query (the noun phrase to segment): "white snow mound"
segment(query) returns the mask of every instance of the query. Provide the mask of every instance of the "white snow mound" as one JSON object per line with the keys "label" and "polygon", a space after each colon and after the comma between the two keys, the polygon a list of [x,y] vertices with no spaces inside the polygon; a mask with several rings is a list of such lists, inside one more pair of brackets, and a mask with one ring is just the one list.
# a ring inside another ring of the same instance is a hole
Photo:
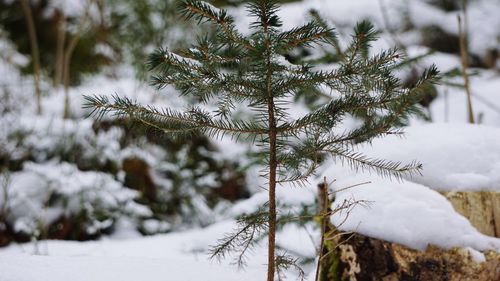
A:
{"label": "white snow mound", "polygon": [[406,163],[416,160],[423,164],[422,176],[415,176],[407,179],[441,191],[482,191],[487,190],[500,191],[500,128],[479,125],[461,124],[435,124],[407,127],[403,137],[393,135],[380,139],[374,140],[371,146],[366,145],[360,151],[371,157],[384,159]]}
{"label": "white snow mound", "polygon": [[447,250],[453,247],[470,248],[478,251],[493,250],[500,250],[500,239],[495,238],[484,235],[477,231],[466,218],[455,212],[451,204],[439,193],[425,186],[404,180],[400,182],[367,175],[351,177],[347,180],[337,182],[337,187],[341,188],[364,182],[371,181],[370,183],[339,191],[333,204],[333,208],[342,205],[344,201],[365,200],[369,203],[367,205],[357,204],[348,212],[339,212],[332,216],[332,222],[344,231],[354,231],[367,236],[401,244],[419,250],[423,250],[429,245],[436,245]]}

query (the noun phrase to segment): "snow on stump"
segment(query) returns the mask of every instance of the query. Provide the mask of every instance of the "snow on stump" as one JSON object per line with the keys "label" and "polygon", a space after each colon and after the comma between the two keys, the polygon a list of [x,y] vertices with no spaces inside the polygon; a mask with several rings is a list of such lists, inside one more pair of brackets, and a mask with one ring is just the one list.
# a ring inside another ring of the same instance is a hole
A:
{"label": "snow on stump", "polygon": [[[334,242],[338,245],[335,253],[339,259],[338,264],[333,265],[338,280],[433,280],[476,280],[483,281],[500,280],[500,239],[481,234],[468,220],[455,211],[451,203],[439,193],[425,186],[407,181],[396,182],[385,179],[359,175],[339,182],[339,186],[350,186],[355,182],[365,182],[368,177],[372,179],[370,183],[338,192],[332,209],[346,201],[364,200],[370,204],[357,206],[346,212],[333,214],[332,223],[346,234]],[[483,213],[478,211],[478,216],[482,217]],[[357,233],[350,236],[351,231]]]}
{"label": "snow on stump", "polygon": [[437,191],[444,195],[452,204],[455,210],[469,220],[480,232],[489,236],[500,237],[500,129],[483,125],[440,123],[406,127],[404,138],[393,136],[375,140],[371,146],[367,145],[362,148],[361,152],[371,157],[400,161],[404,163],[416,160],[423,164],[422,176],[406,177],[407,180],[420,184]]}
{"label": "snow on stump", "polygon": [[[426,170],[424,165],[424,177],[399,180],[389,179],[358,171],[350,171],[334,165],[323,173],[326,175],[338,175],[338,180],[332,185],[336,195],[331,209],[336,210],[347,202],[365,202],[343,211],[334,213],[331,218],[331,223],[346,235],[337,242],[336,256],[341,260],[332,264],[329,272],[335,272],[333,280],[496,280],[500,280],[500,239],[482,233],[463,216],[458,211],[460,204],[456,203],[454,208],[450,201],[438,191],[445,192],[435,187],[440,176],[449,179],[449,184],[459,179],[478,177],[463,173],[459,174],[457,164],[446,171],[447,160],[440,166],[441,175],[433,174],[433,170]],[[464,192],[455,189],[455,197],[457,193],[468,194],[469,201],[462,208],[467,211],[472,219],[490,222],[499,203],[491,200],[499,193],[482,189]],[[403,154],[406,150],[394,145],[391,151]],[[496,182],[493,172],[488,181],[484,178],[483,184]],[[425,150],[419,150],[424,161],[428,161]],[[407,142],[412,142],[412,135],[408,134]],[[464,180],[462,184],[473,184]],[[352,237],[347,233],[356,233]],[[447,176],[455,171],[453,176]]]}

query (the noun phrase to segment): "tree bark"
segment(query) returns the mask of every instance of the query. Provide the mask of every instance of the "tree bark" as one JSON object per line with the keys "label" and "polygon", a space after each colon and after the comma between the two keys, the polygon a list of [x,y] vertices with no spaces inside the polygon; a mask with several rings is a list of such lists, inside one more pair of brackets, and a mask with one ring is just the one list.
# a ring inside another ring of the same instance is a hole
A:
{"label": "tree bark", "polygon": [[274,277],[276,270],[276,261],[275,257],[276,239],[277,212],[276,207],[276,180],[277,166],[278,166],[276,154],[277,154],[277,127],[275,113],[274,97],[272,87],[272,79],[273,71],[271,67],[271,59],[273,52],[271,49],[271,44],[268,31],[268,26],[264,25],[264,30],[267,35],[266,43],[266,64],[267,68],[266,79],[266,88],[268,111],[269,133],[269,146],[270,150],[269,161],[269,184],[268,188],[269,210],[269,214],[268,221],[269,225],[268,246],[268,266],[267,281],[274,281]]}
{"label": "tree bark", "polygon": [[275,267],[275,251],[276,229],[276,221],[277,217],[276,206],[276,175],[277,165],[276,152],[277,148],[276,145],[277,133],[276,126],[276,122],[274,114],[274,103],[272,99],[269,100],[268,107],[269,123],[270,127],[269,136],[270,147],[269,166],[269,187],[268,191],[269,203],[269,224],[268,247],[268,272],[267,281],[274,281]]}
{"label": "tree bark", "polygon": [[337,280],[363,281],[382,280],[386,281],[399,280],[444,281],[483,281],[500,280],[500,254],[495,252],[485,252],[485,262],[478,263],[474,260],[468,250],[455,248],[448,250],[441,249],[431,245],[424,251],[417,251],[401,245],[356,234],[355,235],[341,238],[338,254],[341,262],[334,266],[337,270]]}
{"label": "tree bark", "polygon": [[64,47],[66,39],[66,29],[65,27],[66,23],[65,14],[61,11],[56,11],[57,23],[57,30],[56,49],[56,53],[55,70],[53,80],[53,87],[57,87],[61,84],[63,76],[64,62]]}

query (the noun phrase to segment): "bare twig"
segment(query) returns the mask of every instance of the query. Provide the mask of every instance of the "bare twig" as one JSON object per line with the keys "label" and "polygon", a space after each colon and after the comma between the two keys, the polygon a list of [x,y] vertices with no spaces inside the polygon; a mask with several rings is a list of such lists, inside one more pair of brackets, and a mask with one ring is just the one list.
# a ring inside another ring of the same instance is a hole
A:
{"label": "bare twig", "polygon": [[[468,74],[467,75],[468,61],[467,38],[464,29],[460,15],[457,16],[458,21],[459,31],[459,35],[460,49],[462,69],[462,73],[464,81],[464,87],[466,92],[467,98],[467,102],[468,120],[471,124],[475,123],[473,110],[471,96],[470,84]],[[466,10],[465,6],[467,1],[464,1],[464,11],[465,23],[467,23],[466,16]]]}
{"label": "bare twig", "polygon": [[333,194],[343,191],[359,186],[369,184],[371,183],[371,181],[368,181],[364,182],[352,185],[338,189],[332,192],[332,194]]}

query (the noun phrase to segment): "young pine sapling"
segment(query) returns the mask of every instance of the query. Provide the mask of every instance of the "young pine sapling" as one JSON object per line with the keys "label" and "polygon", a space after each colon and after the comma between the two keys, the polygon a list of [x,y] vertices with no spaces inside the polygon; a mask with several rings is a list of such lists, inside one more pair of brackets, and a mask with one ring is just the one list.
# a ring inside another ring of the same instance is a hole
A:
{"label": "young pine sapling", "polygon": [[[240,219],[240,229],[235,233],[224,237],[212,252],[214,257],[224,256],[232,250],[239,250],[238,263],[243,263],[245,252],[254,244],[257,237],[267,234],[268,240],[267,280],[272,281],[279,270],[292,266],[294,260],[283,255],[277,255],[275,241],[279,215],[276,204],[276,187],[285,182],[304,183],[314,172],[324,157],[329,155],[357,169],[369,169],[383,175],[399,177],[408,173],[419,173],[419,163],[402,164],[378,159],[371,159],[354,151],[355,141],[361,139],[368,141],[381,135],[395,133],[392,126],[418,98],[427,83],[432,82],[438,72],[433,68],[426,71],[412,89],[402,88],[400,80],[395,76],[393,67],[401,58],[396,50],[389,50],[370,57],[367,52],[371,42],[376,40],[376,32],[369,22],[361,22],[355,28],[351,43],[345,54],[345,59],[332,70],[320,70],[306,63],[295,65],[288,62],[283,56],[298,47],[313,47],[318,44],[337,46],[337,40],[335,31],[316,19],[301,26],[285,31],[281,29],[281,21],[277,14],[278,6],[273,0],[255,0],[247,4],[248,13],[254,20],[250,26],[250,35],[244,35],[236,29],[234,19],[226,12],[201,1],[184,0],[179,11],[187,18],[210,23],[216,28],[214,37],[200,37],[192,48],[175,53],[162,48],[149,57],[149,67],[155,73],[152,83],[160,89],[171,84],[178,89],[181,95],[194,97],[199,104],[186,111],[140,105],[126,98],[115,96],[113,102],[103,96],[86,97],[88,105],[98,117],[110,112],[126,116],[145,125],[175,137],[188,137],[194,134],[202,134],[219,138],[230,135],[236,141],[249,140],[255,143],[265,159],[268,196],[268,203],[265,209]],[[287,109],[296,94],[305,90],[320,91],[331,95],[332,99],[325,104],[300,117],[290,115]],[[377,112],[379,117],[352,130],[340,134],[333,131],[349,114],[361,109],[369,113]],[[234,111],[242,104],[253,113],[248,119],[242,120]],[[215,106],[216,110],[209,111],[207,105]]]}

